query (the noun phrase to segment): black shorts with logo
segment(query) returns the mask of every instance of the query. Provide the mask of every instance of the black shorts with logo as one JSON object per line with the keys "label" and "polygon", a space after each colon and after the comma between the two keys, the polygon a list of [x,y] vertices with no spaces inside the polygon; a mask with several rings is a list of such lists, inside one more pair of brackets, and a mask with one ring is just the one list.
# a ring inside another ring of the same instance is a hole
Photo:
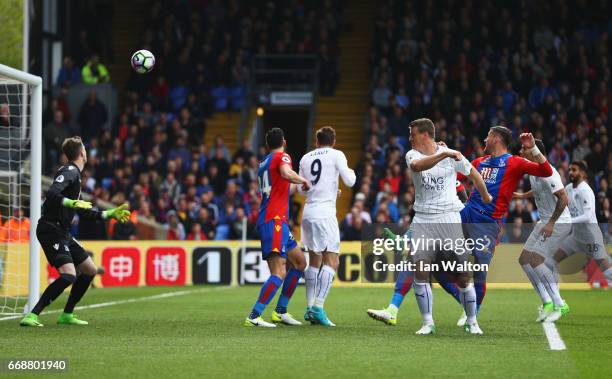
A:
{"label": "black shorts with logo", "polygon": [[36,232],[38,240],[42,247],[46,257],[49,263],[57,269],[67,263],[73,263],[76,267],[86,260],[89,256],[81,245],[66,231],[62,230],[62,228],[46,221],[41,220],[38,224]]}

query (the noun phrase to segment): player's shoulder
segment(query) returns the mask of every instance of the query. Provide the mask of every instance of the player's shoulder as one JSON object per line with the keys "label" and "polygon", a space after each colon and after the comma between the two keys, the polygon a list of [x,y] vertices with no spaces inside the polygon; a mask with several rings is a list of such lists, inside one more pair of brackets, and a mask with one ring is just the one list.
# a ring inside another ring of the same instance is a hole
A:
{"label": "player's shoulder", "polygon": [[505,158],[506,166],[510,168],[519,169],[520,167],[524,167],[527,164],[533,163],[525,158],[518,155],[514,155],[508,154],[509,155]]}
{"label": "player's shoulder", "polygon": [[592,194],[594,197],[594,191],[586,181],[583,181],[578,185],[577,190],[580,192],[586,194]]}
{"label": "player's shoulder", "polygon": [[413,158],[418,157],[424,155],[419,152],[419,151],[415,149],[410,149],[405,155],[406,158]]}
{"label": "player's shoulder", "polygon": [[307,164],[315,159],[319,158],[320,160],[322,153],[322,149],[320,148],[316,148],[304,154],[300,160],[300,164],[305,163]]}
{"label": "player's shoulder", "polygon": [[471,162],[473,166],[477,166],[485,160],[490,158],[490,155],[483,155],[485,156],[478,157],[472,160]]}
{"label": "player's shoulder", "polygon": [[274,152],[271,157],[271,162],[279,163],[282,162],[286,163],[291,164],[291,157],[288,153],[284,152]]}
{"label": "player's shoulder", "polygon": [[303,158],[309,157],[308,158],[332,157],[331,158],[335,157],[339,154],[343,154],[341,151],[334,148],[330,146],[322,146],[324,147],[319,147],[312,150],[305,154]]}
{"label": "player's shoulder", "polygon": [[311,158],[312,160],[312,152],[315,150],[311,150],[311,151],[304,154],[300,159],[300,164],[304,163],[302,162],[308,162]]}
{"label": "player's shoulder", "polygon": [[528,160],[524,158],[519,155],[509,154],[507,154],[506,161],[509,162],[525,161]]}
{"label": "player's shoulder", "polygon": [[547,183],[551,186],[551,191],[555,192],[563,188],[564,188],[562,182],[561,177],[557,170],[553,167],[551,166],[552,170],[552,174],[548,177],[539,177],[539,179]]}
{"label": "player's shoulder", "polygon": [[346,156],[344,152],[340,150],[333,148],[329,148],[330,150],[330,152],[334,158],[338,160],[338,159],[342,160],[342,159],[346,160]]}
{"label": "player's shoulder", "polygon": [[71,164],[61,166],[57,171],[56,174],[56,178],[62,176],[62,178],[70,178],[77,177],[80,175],[79,170],[75,165]]}
{"label": "player's shoulder", "polygon": [[53,180],[58,183],[71,182],[75,181],[80,176],[79,169],[75,166],[70,164],[66,164],[68,165],[61,166],[57,171]]}
{"label": "player's shoulder", "polygon": [[562,182],[561,177],[561,176],[558,171],[555,167],[551,165],[552,172],[551,176],[547,177],[550,178],[552,180],[559,181],[557,182]]}

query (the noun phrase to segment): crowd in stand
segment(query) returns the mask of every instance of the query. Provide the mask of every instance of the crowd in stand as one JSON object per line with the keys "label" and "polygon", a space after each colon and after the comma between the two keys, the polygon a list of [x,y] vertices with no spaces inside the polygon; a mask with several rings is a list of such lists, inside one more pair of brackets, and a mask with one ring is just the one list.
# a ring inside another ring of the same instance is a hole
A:
{"label": "crowd in stand", "polygon": [[254,153],[246,140],[232,156],[222,136],[217,136],[212,145],[205,145],[206,119],[215,112],[240,107],[240,101],[221,108],[215,97],[220,88],[234,94],[248,83],[250,58],[255,54],[319,54],[327,78],[324,90],[331,95],[337,80],[338,37],[342,20],[340,0],[308,1],[256,1],[244,6],[232,0],[207,2],[157,2],[150,7],[139,47],[154,51],[157,60],[154,71],[146,75],[133,74],[128,84],[127,98],[116,120],[110,120],[110,129],[103,128],[108,118],[108,110],[92,90],[79,109],[70,109],[66,98],[71,86],[78,83],[94,84],[110,80],[107,70],[94,53],[88,60],[66,58],[57,78],[59,93],[50,103],[45,115],[44,137],[46,150],[45,174],[51,175],[63,158],[60,152],[61,141],[74,132],[69,125],[78,125],[88,149],[89,160],[83,172],[84,191],[100,199],[117,204],[128,202],[135,215],[129,223],[104,225],[99,222],[81,219],[75,222],[75,231],[80,239],[136,239],[136,223],[144,218],[163,224],[168,240],[236,239],[241,237],[246,219],[247,236],[254,239],[259,202],[256,174],[262,151]]}
{"label": "crowd in stand", "polygon": [[[414,118],[429,117],[436,123],[437,137],[470,159],[483,155],[483,139],[491,125],[502,124],[517,134],[527,130],[547,143],[548,157],[567,184],[567,167],[572,160],[585,160],[589,168],[589,183],[597,195],[597,216],[600,223],[610,222],[612,157],[609,153],[610,105],[612,101],[609,40],[612,23],[607,2],[588,3],[559,1],[550,3],[521,1],[501,4],[487,0],[471,2],[409,2],[385,0],[377,5],[376,26],[371,57],[371,106],[364,119],[365,136],[363,160],[359,163],[354,201],[341,226],[344,240],[359,239],[363,223],[383,222],[409,223],[415,191],[403,156],[409,148],[407,123]],[[51,146],[64,138],[65,124],[77,117],[92,157],[84,173],[87,191],[112,202],[128,201],[139,215],[164,224],[170,239],[234,238],[242,233],[242,218],[247,217],[249,238],[254,236],[253,223],[258,211],[255,170],[262,151],[252,152],[247,143],[231,157],[220,135],[212,147],[202,144],[207,119],[217,108],[215,88],[242,88],[249,78],[249,61],[254,54],[313,53],[330,62],[324,82],[335,84],[337,76],[338,36],[343,19],[338,0],[306,3],[294,0],[289,7],[273,1],[239,7],[237,1],[172,4],[159,2],[150,8],[141,46],[157,53],[157,67],[151,75],[134,75],[129,84],[128,101],[109,130],[102,129],[106,115],[94,92],[78,111],[67,107],[66,94],[70,85],[93,75],[100,81],[110,80],[95,58],[73,64],[68,58],[57,80],[64,90],[52,101],[46,115],[45,141]],[[539,217],[532,201],[513,201],[507,219],[516,223],[532,223]],[[93,228],[113,238],[133,238],[134,232],[120,229]],[[61,158],[51,154],[48,170]],[[522,181],[521,189],[527,191],[528,181]],[[509,231],[506,240],[514,238]]]}
{"label": "crowd in stand", "polygon": [[241,96],[249,79],[251,58],[257,54],[308,54],[317,55],[321,63],[320,72],[326,77],[335,76],[323,87],[328,95],[333,93],[337,79],[338,38],[342,20],[340,0],[298,1],[253,1],[243,5],[235,0],[212,2],[183,2],[179,3],[157,2],[151,7],[140,46],[155,52],[157,61],[154,75],[133,75],[128,86],[130,90],[141,95],[152,93],[153,105],[157,108],[176,111],[187,102],[190,94],[196,95],[191,107],[198,107],[203,116],[208,116],[215,109],[227,107],[237,109],[242,105]]}
{"label": "crowd in stand", "polygon": [[[371,106],[365,120],[364,158],[358,168],[356,194],[351,210],[342,223],[343,239],[359,239],[364,222],[409,222],[415,192],[403,156],[409,148],[407,123],[415,118],[428,117],[435,121],[437,139],[462,152],[470,160],[483,155],[483,140],[491,125],[505,125],[516,135],[526,130],[546,142],[549,160],[558,170],[566,184],[569,162],[582,159],[588,163],[589,183],[596,193],[598,222],[605,223],[612,221],[610,208],[612,171],[612,156],[609,149],[610,109],[612,102],[609,35],[612,30],[610,4],[606,2],[498,2],[485,0],[464,2],[444,1],[408,2],[393,0],[379,2],[376,18],[376,29],[371,57],[372,76]],[[507,220],[520,224],[533,223],[539,217],[532,201],[520,200],[511,204]],[[518,240],[519,227],[505,233],[505,240]],[[528,181],[523,180],[521,190],[527,191]]]}

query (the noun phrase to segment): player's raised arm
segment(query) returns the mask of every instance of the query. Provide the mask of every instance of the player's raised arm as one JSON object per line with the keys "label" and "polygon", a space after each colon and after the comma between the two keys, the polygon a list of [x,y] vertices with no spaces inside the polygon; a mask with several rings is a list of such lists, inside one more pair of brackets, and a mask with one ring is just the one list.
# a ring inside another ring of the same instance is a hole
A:
{"label": "player's raised arm", "polygon": [[406,157],[409,165],[412,171],[417,172],[424,171],[430,169],[445,158],[452,158],[457,161],[461,159],[462,154],[456,150],[448,149],[435,154],[434,155],[426,156],[416,159],[412,158],[409,152]]}
{"label": "player's raised arm", "polygon": [[523,158],[518,159],[519,165],[525,175],[526,174],[542,177],[548,177],[552,175],[553,171],[549,163],[536,144],[535,139],[531,133],[522,133],[519,138],[524,149],[530,153],[534,162],[531,162]]}
{"label": "player's raised arm", "polygon": [[338,157],[336,162],[336,166],[339,172],[341,178],[345,185],[351,187],[355,184],[356,180],[356,176],[354,170],[348,167],[348,163],[345,154],[339,151],[338,152]]}

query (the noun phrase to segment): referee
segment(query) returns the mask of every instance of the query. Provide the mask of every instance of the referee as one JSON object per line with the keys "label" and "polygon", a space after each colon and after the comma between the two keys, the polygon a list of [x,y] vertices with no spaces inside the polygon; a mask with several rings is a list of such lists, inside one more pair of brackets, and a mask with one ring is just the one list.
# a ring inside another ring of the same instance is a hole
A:
{"label": "referee", "polygon": [[82,217],[107,219],[113,218],[123,223],[129,220],[130,212],[125,204],[116,208],[104,211],[93,209],[90,202],[79,200],[81,188],[81,173],[87,161],[87,153],[80,137],[76,136],[63,141],[62,151],[66,156],[69,163],[59,168],[49,189],[42,210],[42,214],[37,226],[36,234],[48,261],[52,265],[58,270],[61,276],[48,286],[33,309],[20,322],[20,326],[44,326],[39,320],[39,314],[65,290],[68,286],[72,285],[69,297],[63,312],[57,320],[57,324],[78,325],[87,325],[87,321],[79,320],[72,312],[89,287],[97,271],[97,267],[81,245],[69,234],[69,229],[76,212]]}

